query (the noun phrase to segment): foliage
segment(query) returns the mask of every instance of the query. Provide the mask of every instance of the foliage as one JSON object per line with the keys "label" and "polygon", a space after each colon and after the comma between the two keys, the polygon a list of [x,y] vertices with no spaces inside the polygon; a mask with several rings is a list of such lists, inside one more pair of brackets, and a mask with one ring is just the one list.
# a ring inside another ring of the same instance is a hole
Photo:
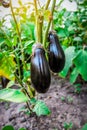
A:
{"label": "foliage", "polygon": [[13,89],[7,88],[0,90],[0,99],[2,100],[14,102],[18,103],[23,102],[24,102],[28,101],[28,98],[23,94],[24,93],[20,91],[22,90],[19,90]]}
{"label": "foliage", "polygon": [[[13,126],[11,125],[6,125],[1,129],[4,130],[15,130]],[[20,128],[17,130],[27,130],[24,128]]]}
{"label": "foliage", "polygon": [[34,106],[33,112],[35,112],[38,116],[45,115],[49,115],[51,113],[47,106],[46,107],[45,103],[39,100],[36,102],[35,108]]}
{"label": "foliage", "polygon": [[65,130],[69,130],[72,129],[73,125],[72,122],[68,123],[65,122],[64,125]]}
{"label": "foliage", "polygon": [[82,128],[81,130],[86,130],[87,128],[87,122]]}
{"label": "foliage", "polygon": [[81,75],[83,80],[87,81],[87,74],[86,65],[87,67],[86,61],[87,53],[86,49],[87,39],[87,25],[86,27],[87,20],[87,16],[86,18],[87,12],[87,1],[85,0],[81,1],[77,0],[77,10],[75,11],[68,11],[65,9],[60,10],[56,9],[55,11],[54,18],[54,27],[57,32],[60,39],[62,45],[65,46],[66,63],[64,68],[62,72],[59,74],[63,77],[66,77],[69,73],[70,75],[70,82],[73,83],[75,82],[79,74]]}

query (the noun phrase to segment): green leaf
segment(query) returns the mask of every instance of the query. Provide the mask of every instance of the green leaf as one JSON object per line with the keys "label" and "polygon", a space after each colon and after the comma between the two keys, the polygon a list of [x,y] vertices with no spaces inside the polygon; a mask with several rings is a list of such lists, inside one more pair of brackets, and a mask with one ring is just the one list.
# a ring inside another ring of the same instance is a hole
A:
{"label": "green leaf", "polygon": [[75,57],[73,61],[79,73],[80,75],[81,73],[82,78],[87,81],[87,51],[83,50],[79,50],[76,57]]}
{"label": "green leaf", "polygon": [[69,33],[67,28],[58,28],[58,36],[61,37],[65,37],[69,36]]}
{"label": "green leaf", "polygon": [[49,10],[45,10],[44,13],[44,19],[48,21],[49,21],[49,17],[51,16],[51,11]]}
{"label": "green leaf", "polygon": [[24,128],[20,128],[17,130],[27,130]]}
{"label": "green leaf", "polygon": [[44,102],[43,102],[39,100],[36,102],[35,108],[34,106],[33,113],[34,111],[37,115],[38,116],[45,115],[49,115],[51,112]]}
{"label": "green leaf", "polygon": [[14,56],[13,55],[9,55],[7,52],[3,52],[5,53],[2,53],[2,57],[0,57],[0,76],[6,77],[7,79],[14,80],[15,78],[14,74],[13,73],[15,69],[15,65],[16,65],[14,61]]}
{"label": "green leaf", "polygon": [[73,83],[75,82],[78,75],[79,74],[77,68],[74,68],[71,74],[70,75],[70,82]]}
{"label": "green leaf", "polygon": [[65,66],[63,70],[61,71],[60,76],[65,77],[67,74],[69,70],[72,65],[72,62],[75,55],[75,47],[73,46],[68,47],[65,51],[65,58],[66,56]]}
{"label": "green leaf", "polygon": [[87,130],[87,122],[82,128],[81,130]]}
{"label": "green leaf", "polygon": [[23,93],[19,90],[7,88],[0,90],[0,100],[2,100],[14,102],[18,103],[23,102],[29,101],[28,100],[28,98],[23,94],[25,93]]}
{"label": "green leaf", "polygon": [[82,42],[82,39],[79,37],[75,37],[73,40],[73,41]]}
{"label": "green leaf", "polygon": [[14,81],[9,81],[6,87],[8,88],[13,86],[15,83]]}
{"label": "green leaf", "polygon": [[37,101],[35,98],[31,98],[30,101],[30,103],[35,105]]}
{"label": "green leaf", "polygon": [[11,125],[7,125],[3,127],[2,130],[14,130],[13,126]]}
{"label": "green leaf", "polygon": [[31,54],[32,50],[32,46],[34,42],[35,41],[32,40],[25,42],[24,47],[24,49],[27,54]]}

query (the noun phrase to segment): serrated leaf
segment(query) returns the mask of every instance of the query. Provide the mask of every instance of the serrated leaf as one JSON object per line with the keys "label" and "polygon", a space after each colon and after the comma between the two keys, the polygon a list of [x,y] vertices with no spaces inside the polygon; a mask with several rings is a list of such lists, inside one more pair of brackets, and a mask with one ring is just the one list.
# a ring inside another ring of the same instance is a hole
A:
{"label": "serrated leaf", "polygon": [[77,55],[74,59],[73,61],[78,71],[82,76],[83,79],[87,81],[87,51],[83,50],[79,50]]}
{"label": "serrated leaf", "polygon": [[70,75],[70,82],[73,83],[75,82],[78,75],[79,74],[77,68],[74,68],[71,74]]}
{"label": "serrated leaf", "polygon": [[81,130],[87,130],[87,123],[86,123]]}
{"label": "serrated leaf", "polygon": [[0,90],[0,100],[3,100],[12,102],[21,103],[19,102],[24,102],[28,101],[28,99],[24,94],[24,93],[19,90],[7,88]]}
{"label": "serrated leaf", "polygon": [[33,113],[34,111],[37,115],[38,116],[45,115],[49,115],[51,112],[44,102],[43,102],[39,100],[36,102],[35,108],[34,106]]}
{"label": "serrated leaf", "polygon": [[61,71],[60,76],[65,77],[67,74],[69,70],[72,65],[72,62],[75,55],[75,47],[73,46],[68,47],[65,51],[65,55],[66,59],[64,69]]}

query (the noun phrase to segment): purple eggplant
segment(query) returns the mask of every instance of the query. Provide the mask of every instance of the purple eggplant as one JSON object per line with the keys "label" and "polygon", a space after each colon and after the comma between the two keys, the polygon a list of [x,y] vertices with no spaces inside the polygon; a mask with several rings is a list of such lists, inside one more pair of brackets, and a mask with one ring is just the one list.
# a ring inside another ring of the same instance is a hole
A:
{"label": "purple eggplant", "polygon": [[48,50],[48,60],[51,71],[55,72],[53,73],[57,73],[61,71],[62,71],[63,67],[64,69],[65,61],[65,55],[63,50],[59,42],[58,36],[57,35],[55,31],[50,31],[48,35],[48,43],[49,41]]}
{"label": "purple eggplant", "polygon": [[10,80],[4,77],[1,77],[1,80],[2,88],[6,88],[7,85]]}
{"label": "purple eggplant", "polygon": [[50,71],[48,63],[46,59],[45,52],[41,44],[40,43],[36,43],[38,44],[35,44],[33,48],[33,52],[31,58],[31,68],[30,66],[31,70],[30,68],[31,72],[31,81],[33,86],[38,93],[43,93],[47,92],[47,89],[48,91],[50,85],[51,79]]}

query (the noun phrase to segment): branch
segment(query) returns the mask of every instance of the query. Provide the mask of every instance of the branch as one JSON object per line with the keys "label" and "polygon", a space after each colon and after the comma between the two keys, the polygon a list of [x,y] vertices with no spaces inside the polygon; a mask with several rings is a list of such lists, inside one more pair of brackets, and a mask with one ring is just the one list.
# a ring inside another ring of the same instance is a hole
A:
{"label": "branch", "polygon": [[49,17],[49,21],[44,35],[43,44],[45,48],[46,46],[46,42],[48,33],[51,23],[51,22],[53,19],[53,14],[56,2],[56,0],[53,0],[52,5],[51,12],[51,16]]}

